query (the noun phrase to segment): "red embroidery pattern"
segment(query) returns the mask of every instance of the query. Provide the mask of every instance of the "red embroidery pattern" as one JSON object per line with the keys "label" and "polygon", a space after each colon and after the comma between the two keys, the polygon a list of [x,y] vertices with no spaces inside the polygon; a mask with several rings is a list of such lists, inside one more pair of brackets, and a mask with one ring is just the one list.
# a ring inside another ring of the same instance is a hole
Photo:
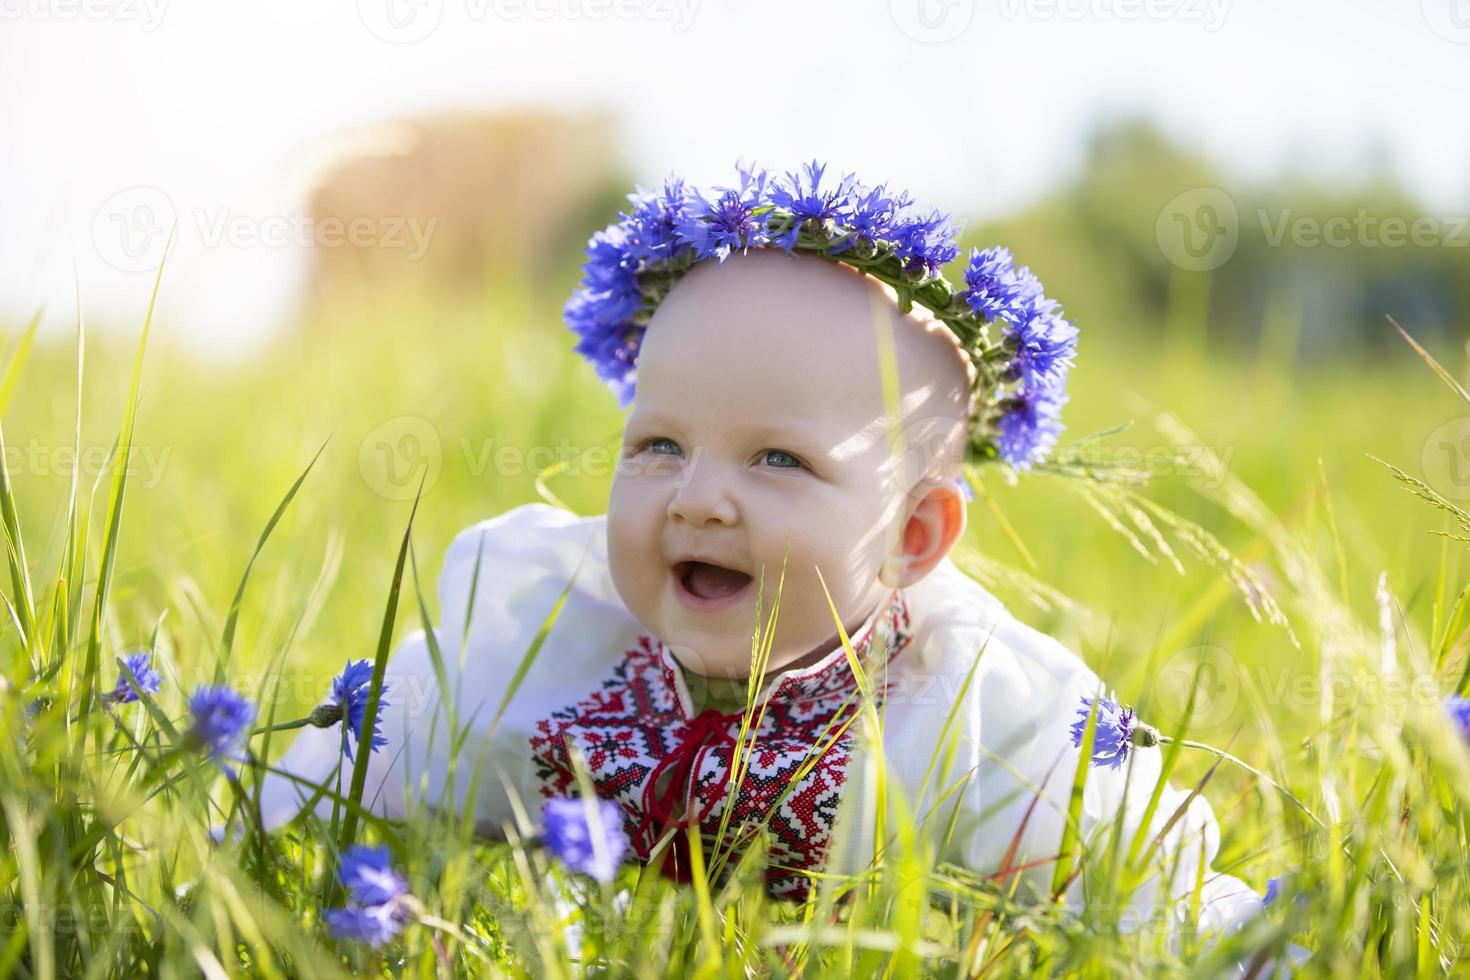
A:
{"label": "red embroidery pattern", "polygon": [[[727,806],[732,808],[719,853],[729,855],[728,868],[761,827],[769,828],[771,840],[765,884],[772,895],[800,900],[806,896],[809,878],[800,872],[819,870],[827,854],[855,731],[850,729],[859,708],[857,683],[841,648],[811,668],[784,674],[756,713],[735,801],[726,803],[742,716],[707,711],[691,719],[681,703],[677,663],[664,643],[644,633],[605,680],[585,697],[540,721],[529,742],[543,797],[574,795],[577,787],[568,749],[574,745],[585,759],[598,795],[619,804],[633,848],[645,862],[670,826],[683,827],[692,814],[697,817],[708,863]],[[904,591],[894,590],[887,611],[851,640],[853,649],[879,683],[873,695],[881,703],[886,672],[869,658],[876,639],[890,661],[907,646],[912,630]],[[672,841],[673,856],[664,869],[680,879],[687,878],[686,837],[681,830]]]}

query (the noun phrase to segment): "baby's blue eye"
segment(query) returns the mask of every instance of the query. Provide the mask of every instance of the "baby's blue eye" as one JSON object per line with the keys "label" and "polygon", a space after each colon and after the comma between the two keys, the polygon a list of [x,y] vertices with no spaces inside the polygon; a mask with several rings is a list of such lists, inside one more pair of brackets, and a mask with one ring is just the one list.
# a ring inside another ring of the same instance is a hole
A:
{"label": "baby's blue eye", "polygon": [[647,447],[656,454],[663,455],[668,453],[659,453],[654,447],[662,444],[666,444],[674,447],[675,454],[679,451],[677,443],[672,440],[667,438],[660,437],[651,440],[647,443]]}
{"label": "baby's blue eye", "polygon": [[787,452],[779,450],[768,450],[762,455],[766,459],[773,457],[784,459],[789,462],[773,464],[776,468],[801,468],[802,464],[796,457]]}

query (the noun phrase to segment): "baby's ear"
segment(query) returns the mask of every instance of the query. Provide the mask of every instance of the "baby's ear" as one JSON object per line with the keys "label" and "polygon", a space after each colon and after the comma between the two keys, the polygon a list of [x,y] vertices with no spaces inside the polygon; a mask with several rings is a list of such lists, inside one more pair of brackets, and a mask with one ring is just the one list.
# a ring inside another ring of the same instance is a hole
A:
{"label": "baby's ear", "polygon": [[921,494],[888,556],[879,577],[884,585],[891,588],[907,587],[923,579],[942,561],[965,530],[967,510],[964,498],[958,486],[953,481],[931,486],[927,491],[916,488],[914,494]]}

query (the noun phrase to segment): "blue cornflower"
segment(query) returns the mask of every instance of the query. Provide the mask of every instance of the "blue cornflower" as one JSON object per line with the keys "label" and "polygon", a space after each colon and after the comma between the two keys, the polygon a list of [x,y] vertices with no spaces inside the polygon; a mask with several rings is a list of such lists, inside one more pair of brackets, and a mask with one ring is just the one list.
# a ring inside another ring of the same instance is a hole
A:
{"label": "blue cornflower", "polygon": [[1268,905],[1274,902],[1279,895],[1282,881],[1281,877],[1271,877],[1267,882],[1263,900],[1263,905]]}
{"label": "blue cornflower", "polygon": [[721,263],[735,250],[743,251],[769,242],[764,214],[757,217],[755,210],[770,205],[764,196],[769,175],[765,170],[754,165],[748,168],[736,164],[740,177],[740,187],[715,187],[720,194],[713,202],[700,190],[695,191],[696,201],[678,222],[678,230],[682,243],[693,246],[697,259],[717,258]]}
{"label": "blue cornflower", "polygon": [[[363,724],[372,681],[373,663],[365,659],[347,663],[343,672],[333,679],[331,699],[312,713],[311,720],[318,727],[325,728],[340,721],[344,723],[349,737],[344,744],[348,758],[353,760],[353,743],[361,741]],[[389,741],[382,731],[382,709],[387,704],[386,697],[388,686],[386,681],[380,691],[372,738],[371,751],[375,752]]]}
{"label": "blue cornflower", "polygon": [[217,760],[229,758],[239,759],[241,746],[256,715],[255,705],[228,686],[202,686],[189,697],[189,705],[194,721],[186,737],[195,744],[207,747],[211,757]]}
{"label": "blue cornflower", "polygon": [[1262,901],[1263,906],[1270,906],[1286,893],[1294,893],[1294,904],[1298,906],[1307,906],[1309,902],[1307,894],[1298,878],[1299,872],[1294,872],[1278,877],[1268,878]]}
{"label": "blue cornflower", "polygon": [[805,222],[810,221],[826,226],[830,234],[844,220],[851,206],[851,197],[857,177],[851,173],[842,177],[835,188],[821,190],[820,185],[826,166],[813,159],[810,163],[802,165],[806,180],[804,187],[800,175],[787,172],[784,182],[778,178],[771,193],[771,203],[792,213],[792,224],[774,243],[789,253],[793,248]]}
{"label": "blue cornflower", "polygon": [[964,297],[971,309],[978,315],[992,321],[1001,319],[1017,322],[1027,299],[1041,295],[1041,284],[1027,267],[1016,268],[1012,253],[1005,247],[995,246],[985,249],[972,249],[964,277],[968,289]]}
{"label": "blue cornflower", "polygon": [[[150,694],[158,694],[164,677],[150,666],[150,653],[146,651],[138,651],[122,656],[122,665],[116,685],[110,696],[111,700],[117,703],[129,703],[138,701],[137,690],[145,691]],[[132,677],[134,683],[129,683],[129,673]]]}
{"label": "blue cornflower", "polygon": [[333,936],[339,940],[362,943],[375,947],[380,946],[396,937],[405,924],[405,917],[399,906],[394,903],[372,906],[350,906],[326,910],[325,919]]}
{"label": "blue cornflower", "polygon": [[1470,740],[1470,698],[1455,696],[1451,696],[1445,700],[1445,707],[1452,720],[1461,734],[1465,739]]}
{"label": "blue cornflower", "polygon": [[[611,801],[599,800],[588,802],[575,798],[552,798],[543,804],[543,841],[548,850],[571,870],[588,875],[602,882],[611,881],[629,843],[624,829],[622,811]],[[589,823],[589,810],[593,818]]]}
{"label": "blue cornflower", "polygon": [[1063,390],[1047,386],[1022,389],[999,403],[1003,413],[997,425],[996,445],[1001,457],[1018,470],[1027,470],[1054,445],[1063,428],[1059,420],[1060,410],[1069,398]]}
{"label": "blue cornflower", "polygon": [[637,260],[631,256],[629,236],[625,227],[615,224],[594,234],[586,247],[582,284],[565,305],[563,312],[565,323],[580,337],[574,349],[590,361],[599,377],[618,388],[620,401],[624,408],[631,397],[631,387],[627,379],[636,360],[643,328],[632,323],[643,304],[636,277]]}
{"label": "blue cornflower", "polygon": [[902,260],[905,273],[914,278],[932,277],[938,274],[940,268],[960,254],[955,239],[957,230],[949,221],[948,215],[935,209],[927,215],[901,218],[891,230],[895,253]]}
{"label": "blue cornflower", "polygon": [[400,898],[409,892],[406,879],[391,867],[391,852],[384,846],[352,845],[342,852],[338,871],[340,880],[354,902],[365,905],[381,904]]}
{"label": "blue cornflower", "polygon": [[853,246],[862,257],[869,257],[878,241],[892,241],[894,226],[898,216],[913,203],[906,190],[891,196],[883,184],[870,188],[856,182],[851,193],[852,202],[843,224],[852,234],[830,250],[828,254],[838,254]]}
{"label": "blue cornflower", "polygon": [[623,214],[622,226],[626,237],[625,255],[629,261],[657,262],[669,259],[681,246],[678,228],[691,201],[690,194],[683,179],[671,174],[665,181],[662,191],[658,193],[650,192],[638,186],[628,199],[634,204],[633,212]]}
{"label": "blue cornflower", "polygon": [[326,911],[326,920],[335,938],[378,946],[392,939],[412,917],[413,901],[406,879],[392,867],[388,848],[354,845],[341,852],[338,876],[348,893],[349,902],[346,907]]}
{"label": "blue cornflower", "polygon": [[632,394],[631,378],[641,346],[644,328],[630,322],[608,325],[595,321],[597,300],[579,293],[570,300],[563,312],[567,322],[580,337],[575,347],[576,351],[591,362],[599,378],[613,386],[619,397],[620,407],[628,407]]}
{"label": "blue cornflower", "polygon": [[[1140,725],[1133,709],[1105,698],[1098,698],[1091,757],[1093,764],[1119,769],[1125,762],[1131,746],[1140,740],[1147,744],[1156,744],[1158,735],[1146,726]],[[1078,719],[1071,727],[1073,745],[1080,748],[1093,699],[1083,696]],[[1146,733],[1154,734],[1154,739],[1139,738]]]}
{"label": "blue cornflower", "polygon": [[1058,305],[1038,292],[1022,300],[1015,320],[1005,325],[1001,335],[1013,352],[1009,367],[1009,380],[1020,380],[1026,389],[1045,387],[1059,390],[1064,385],[1067,373],[1074,361],[1079,331],[1072,323],[1061,316]]}
{"label": "blue cornflower", "polygon": [[642,305],[642,296],[638,289],[636,277],[636,264],[629,254],[630,245],[626,229],[615,223],[593,235],[584,251],[583,280],[575,300],[578,316],[587,323],[603,326],[614,326],[629,321]]}

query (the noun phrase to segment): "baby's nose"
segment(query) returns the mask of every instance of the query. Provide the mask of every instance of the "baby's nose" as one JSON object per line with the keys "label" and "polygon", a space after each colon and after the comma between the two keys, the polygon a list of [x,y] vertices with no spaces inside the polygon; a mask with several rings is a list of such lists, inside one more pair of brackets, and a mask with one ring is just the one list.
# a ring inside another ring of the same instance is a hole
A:
{"label": "baby's nose", "polygon": [[738,520],[738,510],[730,492],[730,480],[719,468],[696,452],[677,480],[668,508],[668,515],[671,520],[676,518],[698,527],[713,520],[732,526]]}

